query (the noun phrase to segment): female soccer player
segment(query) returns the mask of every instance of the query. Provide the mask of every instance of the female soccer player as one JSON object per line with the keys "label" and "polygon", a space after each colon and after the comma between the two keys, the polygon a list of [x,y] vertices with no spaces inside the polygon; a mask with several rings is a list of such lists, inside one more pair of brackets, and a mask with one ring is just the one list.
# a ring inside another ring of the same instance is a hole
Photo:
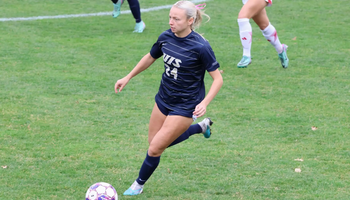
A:
{"label": "female soccer player", "polygon": [[246,68],[251,62],[251,53],[252,33],[252,29],[251,25],[249,21],[252,18],[260,28],[264,37],[274,46],[277,52],[283,68],[288,68],[289,60],[286,53],[288,46],[280,42],[275,28],[269,21],[266,11],[265,6],[272,6],[272,0],[242,0],[243,4],[244,4],[239,13],[238,18],[238,22],[241,42],[243,47],[243,57],[237,65],[238,68]]}
{"label": "female soccer player", "polygon": [[[128,0],[129,6],[132,13],[135,19],[136,23],[135,27],[133,32],[140,33],[142,33],[145,28],[146,27],[144,22],[141,20],[141,16],[140,5],[138,0]],[[118,17],[120,14],[120,10],[122,3],[123,5],[124,0],[110,0],[113,2],[114,6],[113,14],[112,14],[114,18]]]}
{"label": "female soccer player", "polygon": [[[148,138],[149,146],[145,159],[140,169],[138,177],[128,190],[124,191],[124,195],[139,195],[143,190],[143,186],[157,167],[160,161],[160,157],[166,148],[185,140],[192,134],[202,132],[206,138],[210,136],[210,129],[211,121],[208,117],[198,124],[191,125],[194,118],[203,116],[206,112],[206,108],[216,95],[224,82],[218,69],[219,65],[208,41],[199,34],[194,31],[200,24],[202,20],[202,15],[208,16],[201,10],[203,7],[195,6],[191,1],[178,1],[172,7],[169,14],[169,21],[170,29],[166,30],[159,36],[157,41],[152,47],[149,53],[145,55],[128,75],[116,82],[115,87],[115,93],[120,92],[132,78],[147,68],[159,58],[163,56],[165,71],[164,71],[158,92],[155,97],[155,104],[150,118]],[[213,82],[207,95],[205,95],[204,78],[206,70],[213,79]]]}

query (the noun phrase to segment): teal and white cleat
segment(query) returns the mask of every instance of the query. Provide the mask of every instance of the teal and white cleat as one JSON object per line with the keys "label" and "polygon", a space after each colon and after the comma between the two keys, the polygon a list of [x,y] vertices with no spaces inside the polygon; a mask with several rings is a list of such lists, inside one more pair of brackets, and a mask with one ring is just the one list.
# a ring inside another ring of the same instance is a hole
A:
{"label": "teal and white cleat", "polygon": [[206,118],[201,122],[199,123],[202,128],[202,132],[204,137],[207,138],[209,138],[211,135],[211,129],[210,127],[213,123],[210,118]]}
{"label": "teal and white cleat", "polygon": [[278,56],[281,62],[283,68],[287,68],[289,64],[289,59],[288,59],[286,51],[287,51],[288,46],[284,44],[282,44],[283,51],[281,52],[283,53],[278,54]]}
{"label": "teal and white cleat", "polygon": [[238,68],[247,68],[248,65],[251,64],[252,60],[251,62],[251,57],[245,56],[243,56],[241,60],[237,65]]}
{"label": "teal and white cleat", "polygon": [[118,0],[118,2],[114,4],[114,9],[112,15],[114,18],[117,18],[120,14],[121,5],[123,4],[124,0]]}
{"label": "teal and white cleat", "polygon": [[136,33],[142,33],[143,31],[146,27],[145,23],[142,21],[138,23],[136,23],[136,24],[133,32]]}
{"label": "teal and white cleat", "polygon": [[133,196],[141,194],[143,191],[143,185],[138,184],[136,181],[122,194],[128,196]]}

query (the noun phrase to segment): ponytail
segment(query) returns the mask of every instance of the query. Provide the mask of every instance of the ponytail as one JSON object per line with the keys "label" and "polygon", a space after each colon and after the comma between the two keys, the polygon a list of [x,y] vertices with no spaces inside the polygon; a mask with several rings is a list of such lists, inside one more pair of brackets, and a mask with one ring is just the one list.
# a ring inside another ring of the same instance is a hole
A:
{"label": "ponytail", "polygon": [[175,3],[174,6],[185,10],[186,12],[187,18],[193,18],[194,20],[192,24],[191,25],[191,29],[194,30],[199,27],[203,19],[203,15],[204,16],[208,18],[207,23],[210,19],[209,15],[205,14],[203,10],[204,9],[206,5],[205,3],[203,4],[196,5],[189,1],[185,1],[183,0]]}

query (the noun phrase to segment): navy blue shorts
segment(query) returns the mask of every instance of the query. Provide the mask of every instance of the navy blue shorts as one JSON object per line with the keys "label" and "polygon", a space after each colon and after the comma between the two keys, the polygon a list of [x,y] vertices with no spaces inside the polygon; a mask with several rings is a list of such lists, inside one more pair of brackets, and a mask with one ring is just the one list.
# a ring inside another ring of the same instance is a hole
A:
{"label": "navy blue shorts", "polygon": [[156,98],[156,102],[157,106],[162,113],[166,116],[172,115],[176,115],[192,118],[193,116],[193,110],[189,111],[187,110],[175,109],[177,110],[169,108],[168,108],[158,101],[161,101]]}

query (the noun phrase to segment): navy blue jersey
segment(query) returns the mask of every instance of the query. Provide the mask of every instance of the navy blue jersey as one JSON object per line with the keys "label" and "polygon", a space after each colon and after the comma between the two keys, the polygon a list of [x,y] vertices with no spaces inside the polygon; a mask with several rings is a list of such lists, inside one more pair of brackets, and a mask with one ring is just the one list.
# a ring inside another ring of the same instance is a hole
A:
{"label": "navy blue jersey", "polygon": [[158,93],[155,97],[165,106],[170,109],[175,109],[194,110],[195,106],[199,104],[205,97],[205,88],[204,81],[205,71],[211,72],[216,70],[220,66],[216,59],[213,51],[208,41],[199,34],[193,31],[187,36],[183,38],[178,37],[170,30],[165,31],[159,36],[157,41],[153,46],[150,52],[151,56],[156,59],[163,56],[165,71],[164,71]]}

